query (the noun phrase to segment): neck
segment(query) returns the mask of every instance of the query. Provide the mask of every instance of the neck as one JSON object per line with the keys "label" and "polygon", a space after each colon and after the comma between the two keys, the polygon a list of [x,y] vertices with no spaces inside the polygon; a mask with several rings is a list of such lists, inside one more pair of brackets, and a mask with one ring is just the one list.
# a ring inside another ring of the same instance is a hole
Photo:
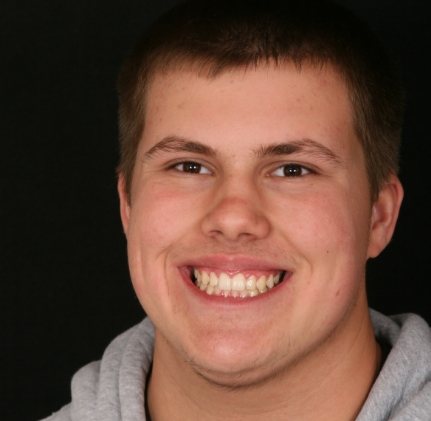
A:
{"label": "neck", "polygon": [[303,421],[318,419],[322,421],[352,420],[356,418],[377,375],[380,365],[380,349],[375,339],[367,308],[355,320],[354,326],[350,322],[347,331],[342,328],[317,349],[271,378],[248,387],[222,387],[211,382],[199,375],[157,331],[156,337],[152,376],[149,383],[148,396],[149,409],[153,420],[160,421],[175,419],[182,420],[194,419],[217,420],[246,420],[251,421],[265,419],[277,420],[296,419]]}

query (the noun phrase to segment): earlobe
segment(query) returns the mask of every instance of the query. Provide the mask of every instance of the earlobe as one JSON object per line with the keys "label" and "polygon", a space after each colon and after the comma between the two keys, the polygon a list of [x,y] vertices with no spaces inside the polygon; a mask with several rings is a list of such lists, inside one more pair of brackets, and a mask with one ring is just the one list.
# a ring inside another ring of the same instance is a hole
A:
{"label": "earlobe", "polygon": [[368,249],[368,257],[371,258],[378,256],[391,240],[397,221],[403,197],[403,188],[400,181],[396,175],[391,175],[386,183],[382,187],[376,200],[373,205],[372,210],[370,230],[370,237]]}
{"label": "earlobe", "polygon": [[123,174],[120,174],[118,180],[117,185],[117,189],[119,197],[120,205],[120,214],[124,232],[127,238],[129,218],[130,212],[130,207],[128,195],[126,191],[126,185],[125,180]]}

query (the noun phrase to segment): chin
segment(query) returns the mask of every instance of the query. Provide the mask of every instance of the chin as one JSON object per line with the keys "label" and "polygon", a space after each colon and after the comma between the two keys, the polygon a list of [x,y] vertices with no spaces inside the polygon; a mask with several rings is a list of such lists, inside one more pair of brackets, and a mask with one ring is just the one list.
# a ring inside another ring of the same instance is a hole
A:
{"label": "chin", "polygon": [[196,360],[190,361],[193,371],[208,382],[216,386],[233,389],[251,387],[258,384],[262,384],[276,375],[277,370],[274,364],[261,364],[257,363],[255,355],[254,359],[246,359],[242,358],[226,362],[222,361]]}
{"label": "chin", "polygon": [[245,341],[240,341],[237,337],[234,341],[231,337],[224,340],[220,339],[214,342],[210,341],[200,346],[196,344],[189,347],[194,351],[186,353],[186,359],[194,371],[209,382],[220,386],[229,387],[249,386],[260,381],[263,378],[274,375],[274,368],[273,359],[268,352],[269,347],[259,344],[249,339]]}

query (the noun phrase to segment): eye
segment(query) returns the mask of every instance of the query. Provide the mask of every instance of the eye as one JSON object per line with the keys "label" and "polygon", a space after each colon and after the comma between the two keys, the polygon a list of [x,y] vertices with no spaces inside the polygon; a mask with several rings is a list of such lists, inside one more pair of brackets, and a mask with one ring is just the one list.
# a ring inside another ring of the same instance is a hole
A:
{"label": "eye", "polygon": [[287,164],[277,168],[271,175],[278,177],[301,177],[312,173],[313,172],[309,169],[299,164]]}
{"label": "eye", "polygon": [[186,162],[181,162],[177,163],[170,168],[172,168],[179,172],[194,174],[211,174],[210,170],[201,164],[193,161],[184,161]]}

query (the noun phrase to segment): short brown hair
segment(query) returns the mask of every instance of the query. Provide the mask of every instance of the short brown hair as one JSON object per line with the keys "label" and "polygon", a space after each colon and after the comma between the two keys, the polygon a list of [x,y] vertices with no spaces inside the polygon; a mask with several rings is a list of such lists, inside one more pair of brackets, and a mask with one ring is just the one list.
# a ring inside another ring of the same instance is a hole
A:
{"label": "short brown hair", "polygon": [[222,72],[237,67],[248,68],[270,63],[294,62],[299,68],[305,61],[320,66],[331,63],[346,81],[354,111],[355,128],[364,150],[371,193],[374,200],[382,185],[391,173],[397,173],[402,122],[402,94],[398,78],[379,43],[364,23],[338,5],[322,0],[285,1],[269,0],[213,0],[207,1],[189,1],[179,4],[152,25],[122,67],[118,81],[119,109],[120,160],[118,172],[124,175],[127,192],[130,198],[130,188],[137,150],[144,128],[145,94],[152,77],[159,72],[192,66],[207,77],[215,77]]}

